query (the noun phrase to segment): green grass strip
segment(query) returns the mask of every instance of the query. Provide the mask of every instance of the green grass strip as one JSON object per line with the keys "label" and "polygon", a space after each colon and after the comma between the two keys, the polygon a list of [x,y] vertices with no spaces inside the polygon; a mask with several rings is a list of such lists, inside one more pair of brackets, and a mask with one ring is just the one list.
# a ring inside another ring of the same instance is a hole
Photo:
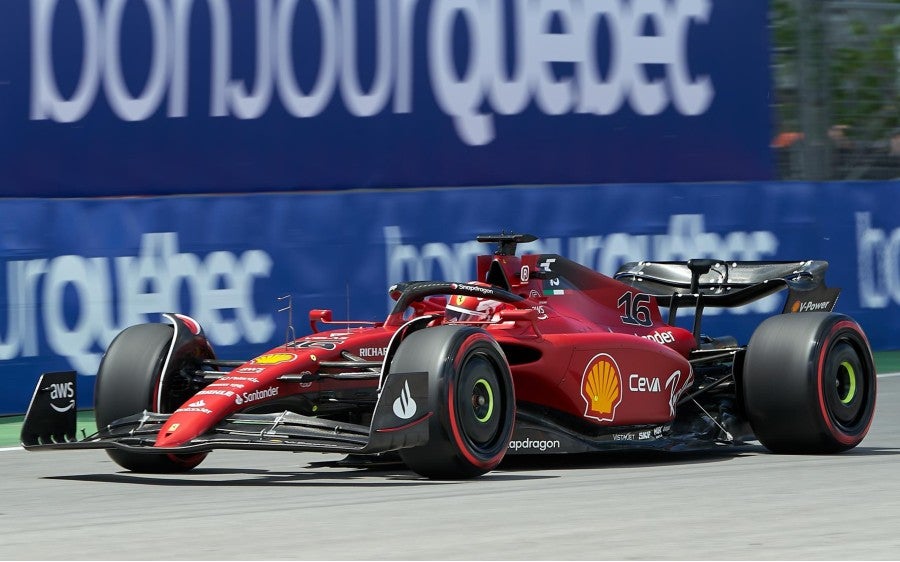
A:
{"label": "green grass strip", "polygon": [[[20,440],[21,426],[25,416],[4,416],[0,418],[0,447],[8,447],[15,446],[20,444]],[[96,432],[96,428],[93,410],[86,410],[77,412],[77,419],[76,432],[79,439],[85,436]]]}

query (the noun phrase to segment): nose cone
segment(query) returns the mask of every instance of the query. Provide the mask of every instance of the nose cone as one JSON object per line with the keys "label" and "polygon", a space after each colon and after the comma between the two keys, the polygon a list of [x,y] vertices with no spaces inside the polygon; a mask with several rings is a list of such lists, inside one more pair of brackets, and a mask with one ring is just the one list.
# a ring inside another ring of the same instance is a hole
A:
{"label": "nose cone", "polygon": [[185,437],[190,433],[182,422],[174,422],[170,419],[163,427],[156,439],[155,446],[162,447],[170,447],[179,445],[193,438],[194,435],[190,437]]}
{"label": "nose cone", "polygon": [[237,411],[271,400],[276,400],[285,395],[286,387],[278,382],[278,378],[287,373],[301,372],[317,361],[314,352],[320,352],[318,347],[304,354],[280,351],[264,354],[231,371],[199,391],[173,413],[158,433],[155,445],[161,447],[173,447],[187,444],[192,440],[210,431],[225,418]]}
{"label": "nose cone", "polygon": [[156,446],[169,447],[182,445],[209,430],[222,417],[216,413],[229,411],[234,402],[233,391],[230,396],[211,394],[202,396],[196,395],[172,414],[157,436]]}
{"label": "nose cone", "polygon": [[182,445],[199,435],[197,428],[197,424],[192,424],[187,422],[179,421],[173,416],[164,426],[157,436],[155,446],[160,447],[172,447]]}

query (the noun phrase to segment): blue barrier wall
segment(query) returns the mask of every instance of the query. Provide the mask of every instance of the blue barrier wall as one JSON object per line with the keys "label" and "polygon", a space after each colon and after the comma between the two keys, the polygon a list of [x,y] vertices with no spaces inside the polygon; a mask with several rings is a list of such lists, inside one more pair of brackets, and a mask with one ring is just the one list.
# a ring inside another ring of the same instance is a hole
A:
{"label": "blue barrier wall", "polygon": [[19,0],[0,2],[0,196],[51,197],[209,193],[369,187],[763,180],[772,178],[767,2],[719,0],[210,0]]}
{"label": "blue barrier wall", "polygon": [[[476,234],[502,230],[539,234],[541,241],[519,247],[522,251],[561,253],[605,273],[613,273],[622,262],[639,259],[678,260],[700,257],[741,260],[824,259],[831,263],[827,284],[844,288],[837,309],[858,318],[876,349],[897,348],[900,316],[900,182],[830,183],[664,184],[526,188],[473,188],[113,199],[0,199],[0,413],[23,412],[40,371],[74,369],[84,376],[79,405],[90,406],[93,376],[105,348],[117,332],[129,325],[155,319],[164,311],[181,311],[201,320],[221,358],[247,358],[279,343],[285,335],[286,317],[275,312],[279,295],[293,294],[298,333],[304,333],[305,311],[312,308],[333,308],[336,318],[383,319],[388,309],[387,287],[396,281],[414,279],[472,279],[475,256],[486,248],[473,241]],[[780,310],[782,301],[775,297],[735,311],[711,312],[704,327],[711,334],[731,333],[744,340],[763,317]]]}

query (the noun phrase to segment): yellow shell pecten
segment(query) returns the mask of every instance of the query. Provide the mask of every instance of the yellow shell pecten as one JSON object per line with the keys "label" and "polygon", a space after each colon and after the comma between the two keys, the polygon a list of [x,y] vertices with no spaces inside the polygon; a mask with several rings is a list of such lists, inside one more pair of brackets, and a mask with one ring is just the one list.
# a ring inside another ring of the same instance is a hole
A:
{"label": "yellow shell pecten", "polygon": [[295,354],[289,353],[273,353],[271,354],[265,354],[255,358],[252,362],[256,364],[267,365],[273,365],[290,361],[297,357]]}
{"label": "yellow shell pecten", "polygon": [[590,410],[602,414],[612,413],[614,403],[618,398],[620,393],[619,380],[615,367],[605,360],[600,360],[592,367],[586,378],[585,390],[590,400]]}

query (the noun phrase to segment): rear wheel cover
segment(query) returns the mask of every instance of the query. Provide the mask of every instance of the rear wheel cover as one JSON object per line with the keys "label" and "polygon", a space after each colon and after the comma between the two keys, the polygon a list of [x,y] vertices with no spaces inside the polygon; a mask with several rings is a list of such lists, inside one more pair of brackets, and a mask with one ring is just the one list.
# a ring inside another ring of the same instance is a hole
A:
{"label": "rear wheel cover", "polygon": [[763,322],[754,333],[747,350],[742,377],[743,398],[749,421],[760,442],[772,451],[787,453],[826,453],[843,451],[858,445],[868,432],[874,415],[877,385],[871,350],[864,334],[856,322],[842,314],[810,312],[772,317]]}
{"label": "rear wheel cover", "polygon": [[823,415],[823,419],[837,440],[846,445],[855,445],[865,435],[871,423],[874,410],[875,388],[874,365],[867,365],[861,352],[859,335],[855,323],[844,321],[836,324],[822,348],[819,359],[819,406]]}

